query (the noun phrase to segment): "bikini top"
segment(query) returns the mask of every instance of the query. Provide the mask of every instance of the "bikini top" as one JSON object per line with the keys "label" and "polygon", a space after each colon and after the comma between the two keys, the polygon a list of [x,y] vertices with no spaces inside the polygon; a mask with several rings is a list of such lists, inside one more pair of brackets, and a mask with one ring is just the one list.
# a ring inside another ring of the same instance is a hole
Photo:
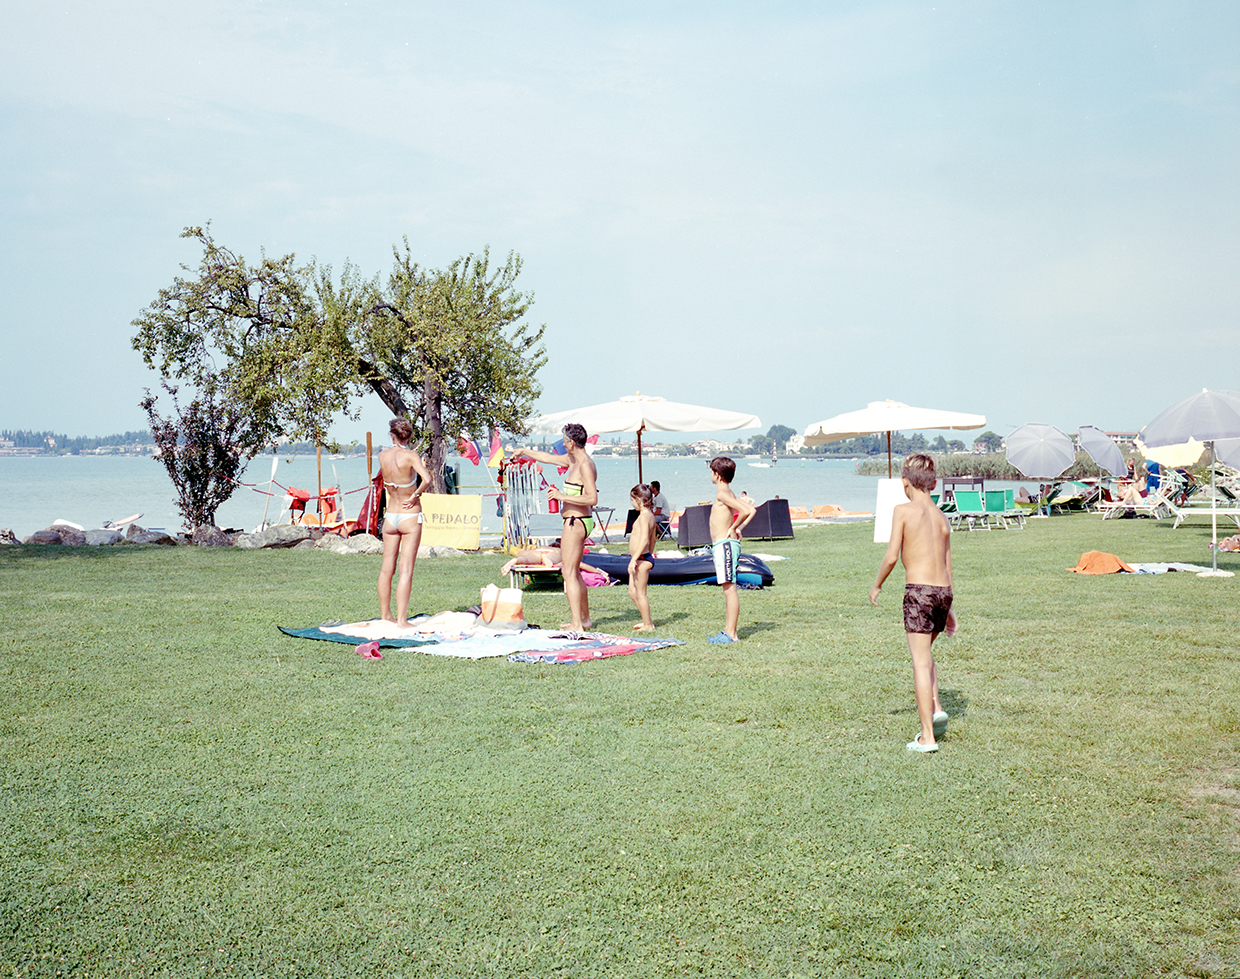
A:
{"label": "bikini top", "polygon": [[[415,472],[410,482],[400,484],[390,483],[385,480],[383,484],[386,489],[398,489],[416,487],[420,481],[421,477]],[[406,448],[404,445],[400,447]]]}
{"label": "bikini top", "polygon": [[421,477],[415,473],[413,478],[409,483],[397,484],[391,483],[384,481],[385,488],[390,489],[397,489],[415,487],[421,482]]}
{"label": "bikini top", "polygon": [[571,482],[565,482],[563,491],[565,496],[581,496],[585,485]]}

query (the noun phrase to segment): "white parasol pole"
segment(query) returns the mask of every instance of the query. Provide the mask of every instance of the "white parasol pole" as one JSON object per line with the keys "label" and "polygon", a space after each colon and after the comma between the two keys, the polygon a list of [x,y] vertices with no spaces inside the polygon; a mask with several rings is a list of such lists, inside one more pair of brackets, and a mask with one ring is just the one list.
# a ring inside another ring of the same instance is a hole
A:
{"label": "white parasol pole", "polygon": [[638,472],[638,484],[644,482],[643,478],[642,455],[642,442],[641,435],[645,428],[644,423],[637,431],[637,450]]}
{"label": "white parasol pole", "polygon": [[1216,463],[1215,444],[1214,440],[1209,440],[1211,451],[1211,505],[1212,527],[1212,570],[1198,573],[1198,577],[1233,577],[1235,573],[1227,571],[1218,571],[1217,564],[1218,541],[1217,536],[1217,511],[1216,478]]}

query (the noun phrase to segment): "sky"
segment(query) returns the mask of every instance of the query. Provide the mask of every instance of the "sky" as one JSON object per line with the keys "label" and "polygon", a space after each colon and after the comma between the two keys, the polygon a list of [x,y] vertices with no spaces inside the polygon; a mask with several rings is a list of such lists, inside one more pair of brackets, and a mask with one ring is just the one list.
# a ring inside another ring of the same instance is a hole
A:
{"label": "sky", "polygon": [[[471,252],[523,258],[519,287],[535,298],[528,320],[547,327],[540,411],[555,412],[638,393],[758,414],[764,425],[805,426],[880,399],[983,414],[1000,435],[1030,421],[1131,431],[1202,387],[1240,389],[1240,4],[1230,1],[971,2],[528,2],[425,3],[420,0],[64,0],[9,9],[0,46],[1,427],[91,436],[146,428],[138,400],[160,381],[131,348],[132,319],[199,254],[179,231],[209,222],[216,241],[252,259],[287,254],[385,277],[403,236],[422,265],[438,269]],[[344,441],[386,431],[387,411],[373,395],[358,420],[335,426]]]}

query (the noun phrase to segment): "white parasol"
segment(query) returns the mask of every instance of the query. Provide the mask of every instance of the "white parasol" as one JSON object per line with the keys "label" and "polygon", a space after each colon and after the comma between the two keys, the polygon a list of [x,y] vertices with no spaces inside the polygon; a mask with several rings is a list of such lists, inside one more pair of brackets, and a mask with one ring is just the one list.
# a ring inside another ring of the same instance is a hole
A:
{"label": "white parasol", "polygon": [[838,415],[807,427],[804,433],[805,445],[815,446],[871,434],[887,433],[889,479],[892,475],[891,448],[891,432],[896,431],[916,431],[928,429],[943,429],[964,430],[980,428],[986,424],[985,416],[945,410],[914,407],[891,400],[870,402],[866,408]]}
{"label": "white parasol", "polygon": [[1071,439],[1056,427],[1042,423],[1029,423],[1016,429],[1005,439],[1007,460],[1024,475],[1030,478],[1056,479],[1075,461],[1075,451]]}
{"label": "white parasol", "polygon": [[1094,426],[1080,426],[1078,434],[1081,446],[1098,466],[1115,477],[1125,476],[1127,472],[1127,464],[1122,452],[1112,438]]}
{"label": "white parasol", "polygon": [[[1193,439],[1206,443],[1210,447],[1212,463],[1216,457],[1216,442],[1240,438],[1240,391],[1211,391],[1204,389],[1200,393],[1189,397],[1165,410],[1143,428],[1140,434],[1141,441],[1151,448],[1181,444]],[[1234,573],[1225,571],[1220,572],[1217,567],[1217,502],[1214,469],[1211,465],[1212,554],[1213,558],[1212,571],[1202,572],[1198,576],[1231,577]]]}
{"label": "white parasol", "polygon": [[638,481],[642,481],[641,435],[643,431],[700,432],[760,428],[762,422],[756,415],[673,402],[660,397],[638,394],[622,397],[617,401],[532,417],[528,422],[530,432],[544,434],[559,434],[564,425],[573,422],[580,424],[590,433],[635,432],[637,436],[638,456]]}
{"label": "white parasol", "polygon": [[1207,445],[1193,438],[1177,444],[1152,447],[1145,444],[1138,436],[1135,440],[1135,445],[1145,458],[1172,469],[1192,467],[1198,463],[1207,449]]}

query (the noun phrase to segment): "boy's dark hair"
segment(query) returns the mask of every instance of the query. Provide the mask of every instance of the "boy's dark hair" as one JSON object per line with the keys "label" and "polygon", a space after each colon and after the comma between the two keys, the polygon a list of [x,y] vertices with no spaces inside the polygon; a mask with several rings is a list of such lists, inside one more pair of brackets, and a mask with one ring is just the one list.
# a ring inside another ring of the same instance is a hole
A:
{"label": "boy's dark hair", "polygon": [[657,480],[651,480],[649,485],[653,493],[657,494],[661,489],[661,483]]}
{"label": "boy's dark hair", "polygon": [[903,463],[902,475],[914,488],[926,492],[932,491],[935,485],[936,477],[935,463],[932,457],[923,453],[917,453],[907,457]]}
{"label": "boy's dark hair", "polygon": [[653,493],[650,485],[644,484],[637,484],[631,490],[631,496],[637,498],[640,502],[642,506],[649,508],[653,500]]}
{"label": "boy's dark hair", "polygon": [[406,418],[393,418],[389,425],[390,434],[394,435],[401,443],[407,443],[411,438],[413,434],[413,429],[411,424]]}
{"label": "boy's dark hair", "polygon": [[711,470],[721,478],[725,483],[730,484],[734,478],[736,467],[735,463],[731,458],[724,456],[718,456],[711,460],[709,465]]}
{"label": "boy's dark hair", "polygon": [[577,423],[569,423],[562,427],[562,433],[566,440],[570,440],[580,447],[585,447],[588,436],[585,427]]}

